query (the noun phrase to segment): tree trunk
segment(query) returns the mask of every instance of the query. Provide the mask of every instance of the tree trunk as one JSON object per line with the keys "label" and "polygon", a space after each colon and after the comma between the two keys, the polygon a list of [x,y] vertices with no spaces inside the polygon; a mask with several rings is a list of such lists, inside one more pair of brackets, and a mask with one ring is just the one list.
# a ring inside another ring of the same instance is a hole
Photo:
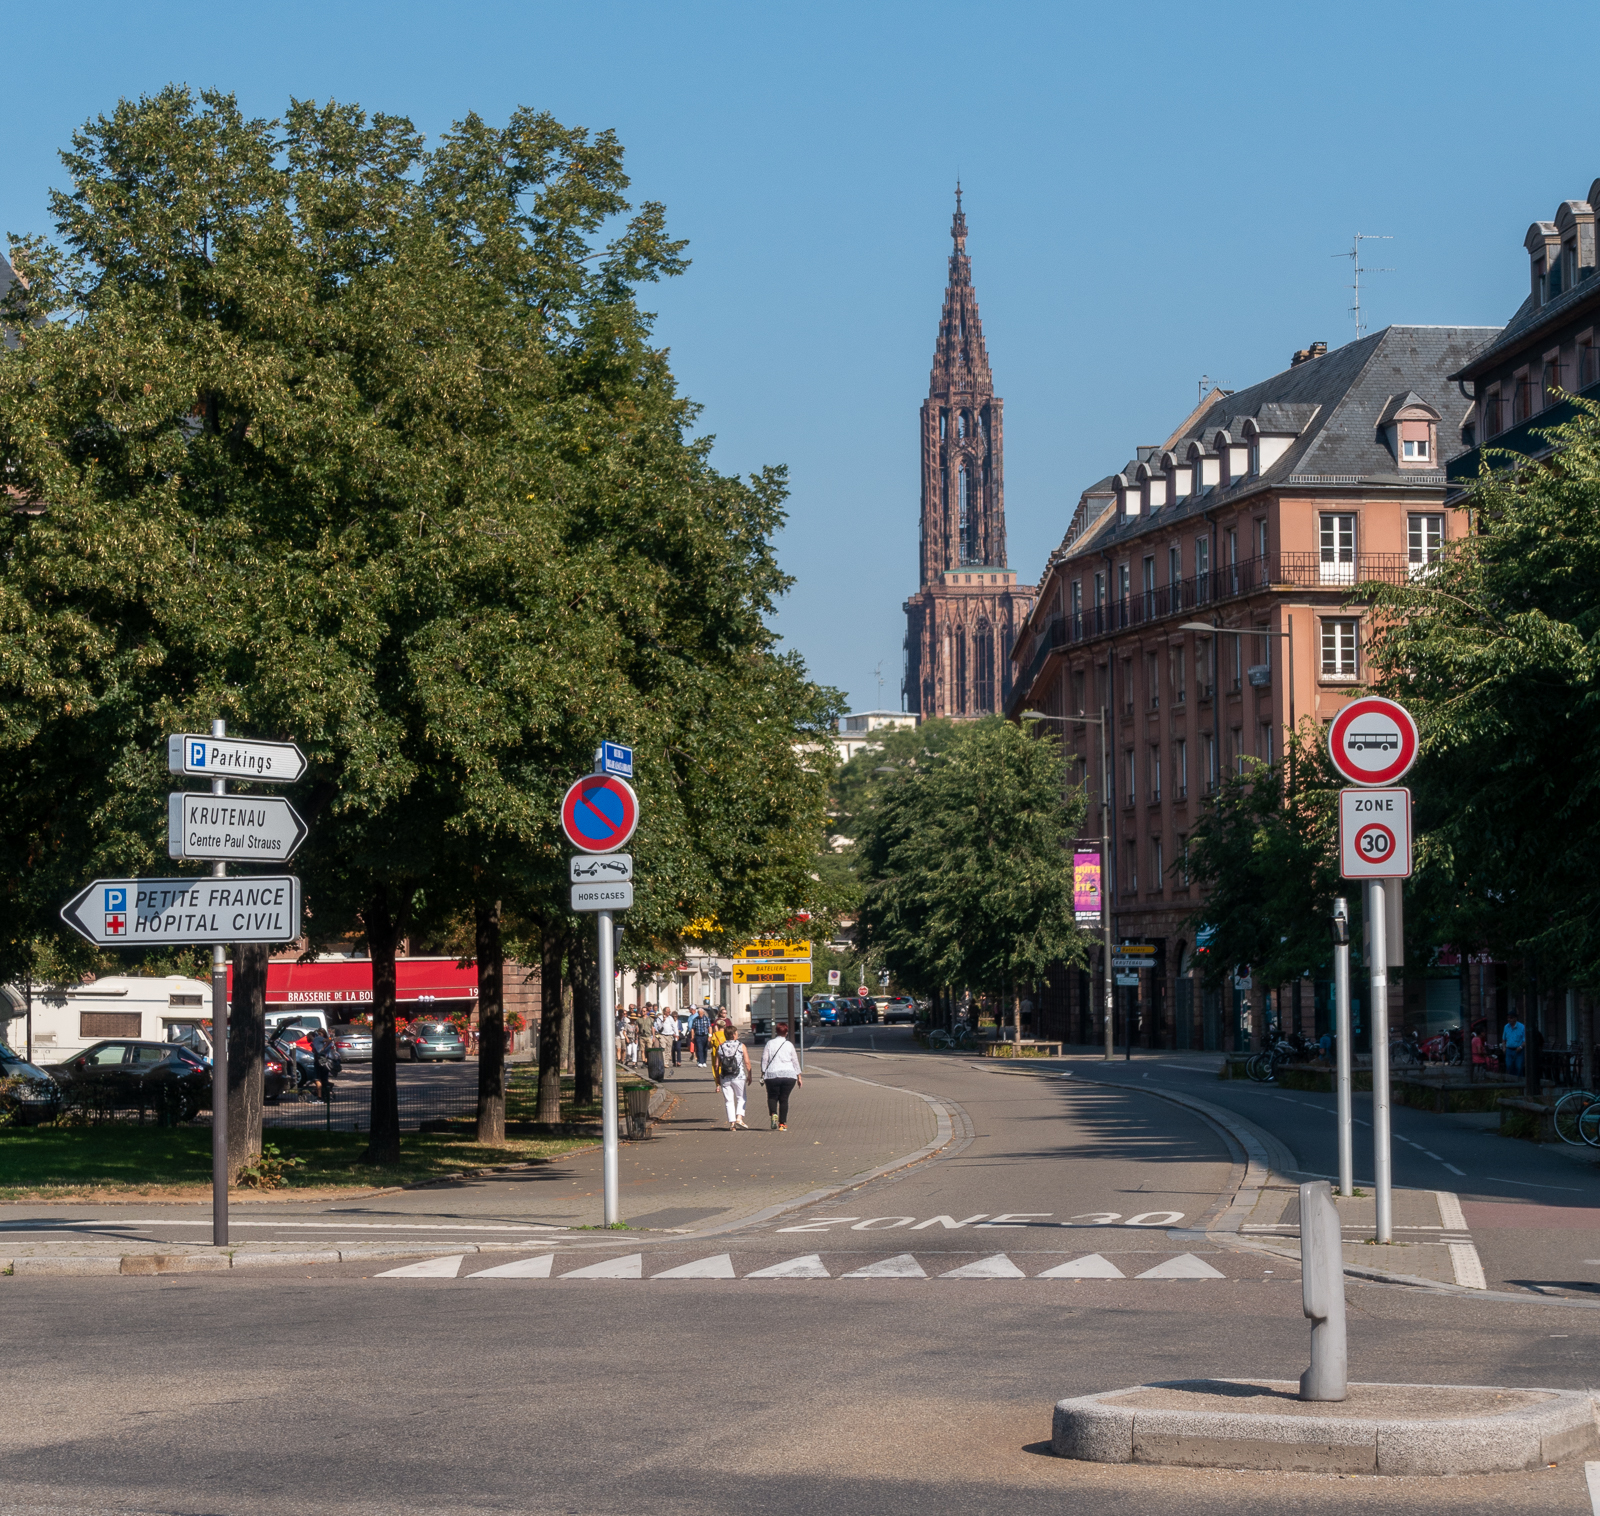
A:
{"label": "tree trunk", "polygon": [[554,925],[546,922],[541,941],[541,1017],[538,1055],[539,1077],[537,1119],[540,1123],[554,1125],[561,1121],[561,1084],[564,1032],[570,1037],[570,1024],[565,1013],[562,968],[565,935]]}
{"label": "tree trunk", "polygon": [[582,935],[576,934],[571,942],[568,960],[573,993],[574,1057],[574,1105],[588,1105],[598,1099],[600,1056],[597,1016],[590,1014],[598,1011],[598,991],[591,992],[595,975],[591,961],[592,955]]}
{"label": "tree trunk", "polygon": [[567,965],[559,982],[559,1008],[561,1045],[561,1073],[565,1076],[575,1076],[576,1058],[574,1045],[575,1031],[575,1021],[573,1013],[573,988],[570,975],[570,961],[567,955],[566,939],[562,936],[558,941],[563,960]]}
{"label": "tree trunk", "polygon": [[476,941],[475,946],[478,975],[479,1054],[477,1116],[477,1139],[480,1144],[503,1145],[505,1141],[505,1068],[504,965],[500,901],[480,899],[475,902]]}
{"label": "tree trunk", "polygon": [[1014,1055],[1020,1057],[1022,1038],[1020,1016],[1020,997],[1014,977],[1010,981],[1011,1000],[1012,1004],[1013,1038]]}
{"label": "tree trunk", "polygon": [[397,1074],[395,953],[399,935],[386,885],[376,885],[363,914],[373,979],[371,1098],[369,1145],[364,1156],[366,1162],[377,1164],[397,1164],[400,1156]]}
{"label": "tree trunk", "polygon": [[263,1084],[265,1039],[264,1022],[269,949],[266,945],[247,944],[233,946],[234,974],[228,1024],[228,1166],[230,1182],[236,1182],[242,1169],[255,1163],[262,1153]]}

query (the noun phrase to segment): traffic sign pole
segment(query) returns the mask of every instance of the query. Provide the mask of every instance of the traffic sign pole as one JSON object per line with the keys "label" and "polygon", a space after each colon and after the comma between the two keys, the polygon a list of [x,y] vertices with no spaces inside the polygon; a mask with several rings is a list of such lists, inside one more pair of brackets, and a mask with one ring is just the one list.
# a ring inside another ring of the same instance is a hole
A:
{"label": "traffic sign pole", "polygon": [[[212,1072],[213,1247],[229,1246],[228,1148],[228,1012],[226,950],[222,944],[214,944],[212,950],[213,1061]],[[226,736],[226,721],[219,719],[212,722],[212,737],[221,738]],[[211,791],[218,796],[226,794],[226,780],[214,777]],[[213,876],[220,878],[226,877],[226,863],[218,860],[213,867]]]}
{"label": "traffic sign pole", "polygon": [[621,1222],[619,1196],[619,1145],[618,1126],[620,1118],[617,1099],[613,916],[610,911],[597,912],[601,1022],[604,1221],[608,1228]]}
{"label": "traffic sign pole", "polygon": [[1385,881],[1371,878],[1366,884],[1366,907],[1368,932],[1371,1011],[1369,1019],[1372,1041],[1374,1174],[1375,1187],[1376,1243],[1392,1243],[1390,1081],[1387,994],[1387,962]]}
{"label": "traffic sign pole", "polygon": [[1341,924],[1336,941],[1334,959],[1336,1007],[1336,1079],[1339,1169],[1339,1193],[1346,1198],[1353,1196],[1352,1026],[1350,987],[1349,913],[1347,900],[1342,897],[1334,901],[1334,917]]}

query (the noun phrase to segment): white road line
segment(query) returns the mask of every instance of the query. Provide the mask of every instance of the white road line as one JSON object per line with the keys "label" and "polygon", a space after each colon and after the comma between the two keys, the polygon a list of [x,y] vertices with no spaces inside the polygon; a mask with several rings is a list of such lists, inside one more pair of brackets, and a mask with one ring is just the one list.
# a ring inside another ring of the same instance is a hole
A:
{"label": "white road line", "polygon": [[[379,1223],[344,1220],[336,1222],[302,1222],[281,1220],[259,1221],[241,1220],[230,1217],[230,1227],[237,1229],[338,1230],[469,1232],[503,1232],[520,1234],[566,1232],[566,1227],[544,1224],[444,1224],[400,1221]],[[61,1225],[115,1229],[144,1226],[212,1227],[211,1219],[188,1220],[173,1218],[103,1221],[86,1220],[65,1222]]]}
{"label": "white road line", "polygon": [[455,1278],[466,1254],[457,1254],[432,1259],[382,1272],[375,1277],[399,1278],[408,1277],[431,1278]]}
{"label": "white road line", "polygon": [[1465,1177],[1465,1172],[1447,1162],[1443,1162],[1443,1166],[1459,1177]]}
{"label": "white road line", "polygon": [[471,1273],[467,1278],[549,1278],[555,1256],[549,1252]]}
{"label": "white road line", "polygon": [[1003,1253],[956,1268],[944,1273],[938,1277],[956,1279],[1020,1279],[1028,1276]]}
{"label": "white road line", "polygon": [[1125,1278],[1124,1273],[1102,1255],[1095,1253],[1056,1266],[1039,1274],[1038,1278],[1054,1279],[1058,1278],[1091,1279]]}
{"label": "white road line", "polygon": [[1189,1280],[1226,1278],[1224,1274],[1192,1254],[1182,1254],[1137,1275],[1137,1279],[1185,1279]]}
{"label": "white road line", "polygon": [[598,1263],[567,1272],[559,1277],[566,1279],[625,1279],[636,1280],[642,1278],[642,1254],[636,1253]]}
{"label": "white road line", "polygon": [[691,1262],[653,1275],[652,1279],[732,1279],[737,1277],[730,1254],[724,1253]]}
{"label": "white road line", "polygon": [[927,1278],[925,1272],[910,1253],[888,1258],[842,1275],[841,1278]]}
{"label": "white road line", "polygon": [[748,1274],[745,1278],[831,1278],[818,1253],[795,1258]]}
{"label": "white road line", "polygon": [[1509,1184],[1521,1187],[1527,1187],[1557,1190],[1574,1193],[1582,1193],[1581,1189],[1574,1187],[1536,1184],[1530,1182],[1513,1180],[1496,1176],[1486,1176],[1489,1182]]}

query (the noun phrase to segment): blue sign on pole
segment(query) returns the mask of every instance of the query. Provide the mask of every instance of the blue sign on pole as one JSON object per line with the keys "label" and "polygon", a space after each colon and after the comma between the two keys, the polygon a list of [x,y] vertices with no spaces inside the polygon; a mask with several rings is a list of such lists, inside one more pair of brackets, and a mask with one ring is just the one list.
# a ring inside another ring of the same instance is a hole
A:
{"label": "blue sign on pole", "polygon": [[601,772],[606,774],[624,778],[633,778],[633,753],[631,748],[610,742],[603,742],[601,754]]}

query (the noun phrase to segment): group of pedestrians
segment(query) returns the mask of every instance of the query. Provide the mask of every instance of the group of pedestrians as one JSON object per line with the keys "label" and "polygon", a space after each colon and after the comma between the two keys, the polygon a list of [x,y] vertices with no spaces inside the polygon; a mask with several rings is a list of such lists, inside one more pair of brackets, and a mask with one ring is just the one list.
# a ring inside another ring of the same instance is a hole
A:
{"label": "group of pedestrians", "polygon": [[[747,1090],[753,1073],[748,1051],[739,1039],[730,1018],[724,1017],[722,1023],[708,1038],[708,1046],[717,1083],[724,1099],[730,1131],[749,1130],[745,1119]],[[788,1038],[788,1025],[780,1021],[761,1051],[761,1077],[766,1090],[771,1130],[788,1131],[789,1096],[803,1083],[797,1051]]]}

